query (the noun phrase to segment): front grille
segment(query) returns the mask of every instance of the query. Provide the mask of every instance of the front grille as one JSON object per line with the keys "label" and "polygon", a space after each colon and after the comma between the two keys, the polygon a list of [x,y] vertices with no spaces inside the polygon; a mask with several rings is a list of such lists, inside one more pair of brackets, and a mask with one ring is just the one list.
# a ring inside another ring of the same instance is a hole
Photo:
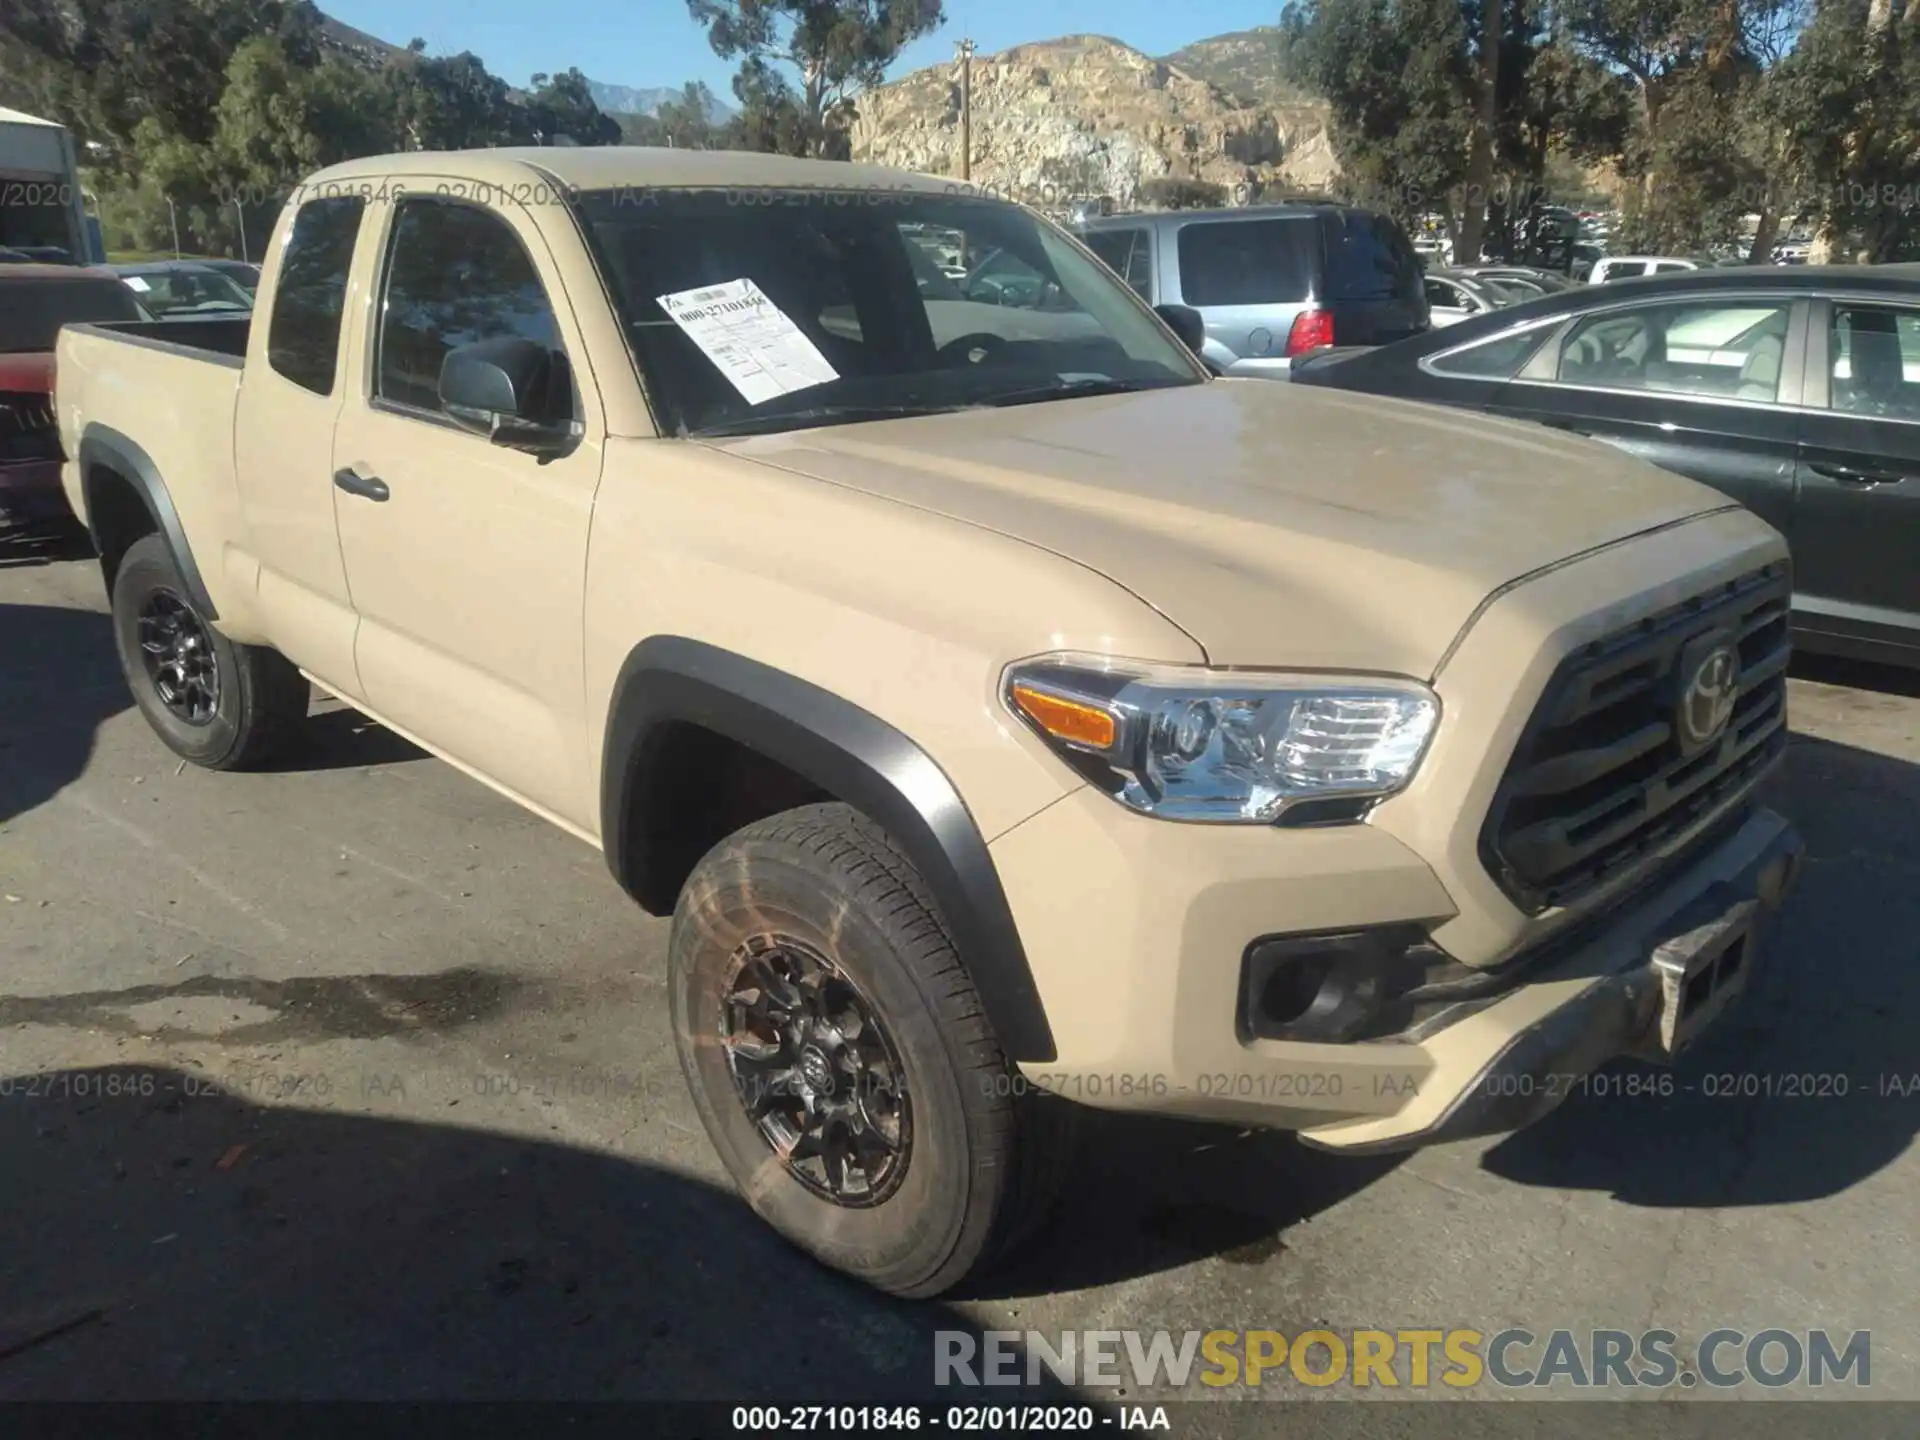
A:
{"label": "front grille", "polygon": [[[1574,651],[1556,671],[1517,748],[1481,832],[1481,860],[1509,898],[1530,914],[1567,904],[1634,866],[1750,789],[1787,746],[1786,683],[1790,574],[1784,560],[1725,584]],[[1716,634],[1738,655],[1737,692],[1731,715],[1717,738],[1690,754],[1682,743],[1681,697],[1698,667],[1695,658]]]}
{"label": "front grille", "polygon": [[57,460],[62,458],[53,405],[50,397],[44,393],[0,391],[0,461]]}

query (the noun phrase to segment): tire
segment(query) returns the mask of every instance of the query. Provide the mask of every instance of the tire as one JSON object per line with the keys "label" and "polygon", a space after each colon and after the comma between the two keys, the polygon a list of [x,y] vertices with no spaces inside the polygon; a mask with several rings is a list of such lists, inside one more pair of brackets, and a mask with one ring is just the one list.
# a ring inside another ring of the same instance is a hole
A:
{"label": "tire", "polygon": [[[151,727],[170,750],[199,766],[217,771],[253,767],[274,754],[306,718],[311,687],[297,669],[274,650],[231,642],[195,612],[178,568],[162,536],[151,533],[135,542],[121,559],[111,591],[112,620],[121,666],[135,700]],[[150,664],[143,642],[143,624],[150,642],[164,632],[184,645]],[[192,679],[182,686],[180,670],[167,668],[168,662],[184,658]]]}
{"label": "tire", "polygon": [[[886,833],[844,804],[821,804],[785,812],[737,831],[706,855],[683,887],[673,921],[669,984],[676,1046],[697,1110],[722,1161],[750,1206],[783,1236],[824,1263],[891,1294],[914,1298],[934,1296],[1011,1252],[1044,1218],[1067,1164],[1066,1102],[1025,1096],[991,1029],[973,984],[919,874]],[[781,991],[780,975],[822,963],[831,972],[813,991],[837,1019],[810,1061],[782,1070],[798,1049],[791,1041],[778,1059],[760,1063],[730,1057],[728,1037],[769,1035],[746,997]],[[869,1138],[865,1166],[845,1166],[837,1199],[830,1164],[803,1144],[784,1160],[762,1122],[794,1130],[809,1101],[801,1087],[862,1118],[869,1136],[890,1134],[900,1145],[894,1153]],[[749,1094],[766,1097],[761,1119],[749,1113]],[[845,1025],[848,1003],[865,1012],[858,1027]],[[866,1048],[864,1062],[847,1058],[856,1045]]]}

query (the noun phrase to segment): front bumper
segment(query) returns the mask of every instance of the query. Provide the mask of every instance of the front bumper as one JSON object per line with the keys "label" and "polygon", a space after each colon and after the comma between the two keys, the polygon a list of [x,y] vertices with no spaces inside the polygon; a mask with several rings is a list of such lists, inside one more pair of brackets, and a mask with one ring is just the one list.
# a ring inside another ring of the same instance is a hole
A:
{"label": "front bumper", "polygon": [[[1761,959],[1764,925],[1797,880],[1804,853],[1800,837],[1781,816],[1761,809],[1717,848],[1636,904],[1631,904],[1596,938],[1532,980],[1529,987],[1554,984],[1567,977],[1583,982],[1575,995],[1511,1036],[1460,1085],[1483,1045],[1447,1046],[1463,1052],[1425,1077],[1420,1088],[1439,1100],[1392,1117],[1336,1123],[1302,1133],[1302,1140],[1322,1148],[1361,1153],[1387,1152],[1516,1130],[1552,1111],[1587,1076],[1613,1058],[1629,1056],[1660,1062],[1670,1060],[1707,1028],[1750,983]],[[1494,1021],[1502,1006],[1484,1012]]]}
{"label": "front bumper", "polygon": [[[1444,921],[1453,907],[1426,864],[1372,825],[1253,833],[1115,817],[1107,797],[1082,791],[1002,837],[992,846],[1058,1042],[1057,1058],[1020,1066],[1026,1083],[1092,1106],[1297,1131],[1318,1148],[1362,1152],[1400,1150],[1523,1126],[1564,1098],[1572,1082],[1615,1057],[1659,1052],[1662,999],[1689,978],[1687,962],[1716,956],[1738,936],[1747,975],[1760,964],[1759,933],[1798,875],[1801,841],[1783,818],[1762,808],[1730,821],[1715,840],[1700,842],[1633,894],[1513,958],[1510,985],[1437,1018],[1409,1039],[1322,1043],[1244,1038],[1235,1023],[1241,954],[1251,936],[1273,933],[1279,915],[1300,932]],[[1748,982],[1745,974],[1681,1024],[1671,1038],[1678,1049]],[[1115,885],[1120,876],[1152,877],[1152,884]]]}

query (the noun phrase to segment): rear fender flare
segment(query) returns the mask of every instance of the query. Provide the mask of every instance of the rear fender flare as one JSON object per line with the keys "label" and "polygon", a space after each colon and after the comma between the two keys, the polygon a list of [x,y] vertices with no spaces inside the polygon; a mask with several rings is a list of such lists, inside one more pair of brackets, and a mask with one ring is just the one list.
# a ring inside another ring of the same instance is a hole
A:
{"label": "rear fender flare", "polygon": [[97,524],[97,474],[101,468],[112,470],[133,488],[171,553],[195,610],[206,620],[215,620],[219,616],[196,564],[182,524],[162,476],[149,455],[129,437],[109,427],[95,423],[86,426],[79,443],[77,461],[80,466],[89,530],[97,551],[105,554]]}

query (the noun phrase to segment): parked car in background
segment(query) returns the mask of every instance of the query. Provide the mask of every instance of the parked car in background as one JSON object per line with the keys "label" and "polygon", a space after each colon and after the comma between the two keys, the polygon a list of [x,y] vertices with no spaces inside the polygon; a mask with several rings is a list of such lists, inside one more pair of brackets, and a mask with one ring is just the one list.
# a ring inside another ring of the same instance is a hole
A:
{"label": "parked car in background", "polygon": [[1205,328],[1203,357],[1223,373],[1284,378],[1294,356],[1328,344],[1381,344],[1426,331],[1431,323],[1419,259],[1398,224],[1382,214],[1333,204],[1291,203],[1209,211],[1177,211],[1102,217],[1079,228],[1088,246],[1153,306],[1180,305],[1198,311]]}
{"label": "parked car in background", "polygon": [[1700,264],[1694,259],[1682,257],[1654,256],[1631,256],[1609,256],[1597,259],[1587,277],[1587,283],[1596,285],[1613,281],[1698,269]]}
{"label": "parked car in background", "polygon": [[220,315],[239,315],[252,311],[253,294],[205,261],[176,260],[117,265],[112,268],[154,318],[168,320],[180,317],[203,318]]}
{"label": "parked car in background", "polygon": [[1432,325],[1436,328],[1455,324],[1465,319],[1511,305],[1524,298],[1506,289],[1501,283],[1463,270],[1437,267],[1426,271],[1423,282]]}
{"label": "parked car in background", "polygon": [[1920,292],[1920,265],[1865,267],[1723,267],[1586,288],[1462,323],[1445,333],[1375,350],[1333,352],[1296,368],[1294,382],[1426,400],[1526,419],[1597,438],[1725,491],[1787,534],[1795,559],[1794,625],[1804,649],[1920,666]]}
{"label": "parked car in background", "polygon": [[256,294],[261,276],[261,266],[253,262],[216,258],[198,262],[225,276],[246,291],[250,296]]}
{"label": "parked car in background", "polygon": [[72,514],[59,483],[62,456],[52,399],[55,344],[62,325],[70,323],[148,319],[137,300],[112,273],[99,269],[22,262],[0,266],[0,533],[11,534],[72,523]]}
{"label": "parked car in background", "polygon": [[1563,291],[1574,287],[1575,283],[1564,273],[1532,267],[1495,263],[1456,267],[1459,272],[1475,278],[1493,281],[1522,300],[1539,298],[1544,295]]}

